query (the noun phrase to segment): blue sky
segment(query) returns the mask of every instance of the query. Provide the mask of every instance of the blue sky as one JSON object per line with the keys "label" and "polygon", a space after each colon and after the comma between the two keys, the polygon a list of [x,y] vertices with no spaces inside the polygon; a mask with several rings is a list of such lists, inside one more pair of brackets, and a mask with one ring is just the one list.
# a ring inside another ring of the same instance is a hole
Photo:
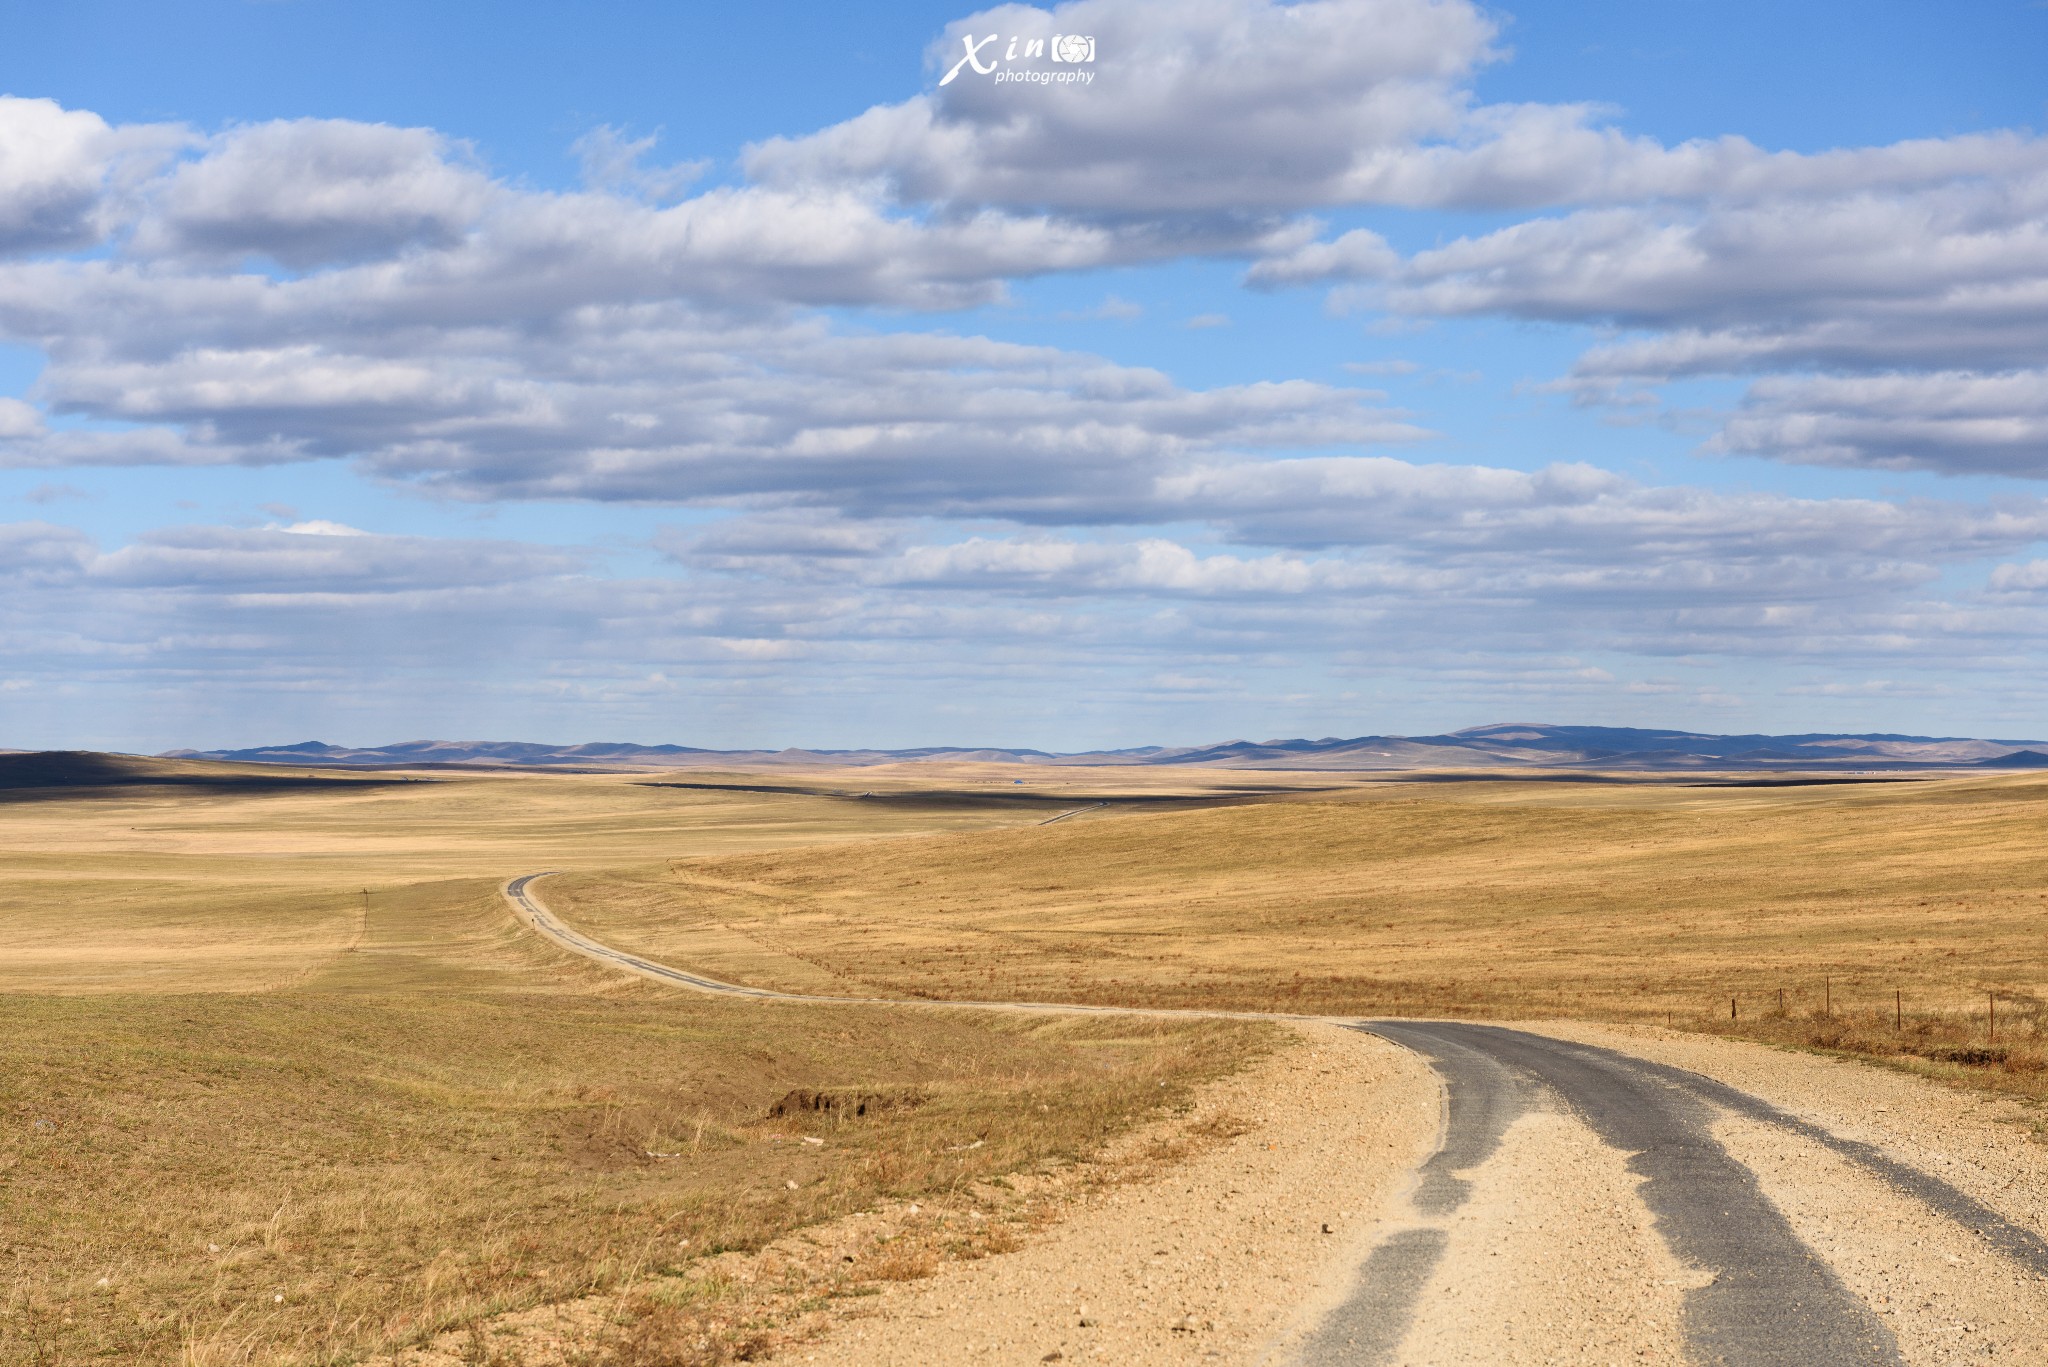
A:
{"label": "blue sky", "polygon": [[[221,2],[7,7],[0,112],[0,745],[129,748],[438,736],[778,745],[1026,744],[1048,748],[1439,729],[1509,719],[1747,729],[2048,735],[2041,643],[2048,612],[2048,165],[2041,5],[1466,4],[1445,0],[1086,0],[1064,7],[415,5]],[[1088,84],[936,83],[969,36],[1094,35]]]}

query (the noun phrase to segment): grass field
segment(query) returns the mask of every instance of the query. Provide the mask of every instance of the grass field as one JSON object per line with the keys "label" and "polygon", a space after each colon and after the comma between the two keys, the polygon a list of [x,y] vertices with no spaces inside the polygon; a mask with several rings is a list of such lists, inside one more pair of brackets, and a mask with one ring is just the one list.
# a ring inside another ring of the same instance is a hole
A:
{"label": "grass field", "polygon": [[[617,945],[742,981],[825,993],[1325,1012],[1634,1018],[1879,1055],[1921,1070],[2043,1096],[2041,995],[2048,972],[2048,781],[2028,776],[1816,788],[1334,781],[1327,776],[1025,771],[970,766],[767,776],[519,775],[267,776],[209,766],[156,766],[162,785],[0,790],[0,1222],[11,1234],[0,1312],[0,1361],[339,1364],[505,1311],[622,1287],[840,1213],[1078,1155],[1272,1044],[1270,1031],[1246,1023],[1034,1017],[704,1000],[627,978],[556,950],[514,923],[497,893],[507,876],[555,868],[541,892],[564,919]],[[770,1116],[788,1091],[871,1092],[903,1103],[855,1124]],[[739,1322],[696,1361],[737,1352]],[[2003,1037],[1988,1039],[1986,993],[1999,997]]]}
{"label": "grass field", "polygon": [[[1267,1046],[1265,1031],[1227,1024],[1001,1018],[873,1008],[808,1008],[706,1000],[612,975],[518,929],[496,892],[504,875],[532,867],[592,868],[693,849],[749,850],[1043,820],[1039,810],[977,803],[849,803],[805,796],[646,788],[617,778],[480,776],[388,785],[354,781],[291,790],[149,787],[0,793],[0,906],[11,949],[0,961],[0,1224],[9,1234],[0,1299],[0,1361],[216,1363],[345,1362],[501,1311],[598,1292],[887,1198],[949,1192],[980,1177],[1088,1154],[1113,1134]],[[770,1117],[774,1102],[794,1090],[872,1092],[904,1103],[800,1145],[821,1123]]]}
{"label": "grass field", "polygon": [[2048,967],[2048,780],[2023,776],[1782,788],[1512,783],[1403,785],[1202,811],[1081,815],[1057,825],[723,857],[554,880],[546,895],[572,921],[623,946],[764,982],[834,992],[1360,1013],[1630,1017],[1727,1030],[1732,997],[1736,1029],[1875,1049],[1882,1036],[1935,1054],[1983,1048],[1991,994],[2006,1015],[2005,1062],[2023,1074],[2040,1066],[2040,1004]]}

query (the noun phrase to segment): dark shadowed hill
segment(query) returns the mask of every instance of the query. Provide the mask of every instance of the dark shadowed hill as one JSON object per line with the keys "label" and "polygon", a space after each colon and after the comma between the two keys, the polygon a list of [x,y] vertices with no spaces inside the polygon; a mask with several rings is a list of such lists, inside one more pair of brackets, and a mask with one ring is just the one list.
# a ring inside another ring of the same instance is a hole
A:
{"label": "dark shadowed hill", "polygon": [[676,745],[421,741],[357,748],[315,742],[227,751],[177,751],[166,758],[272,764],[408,767],[448,765],[583,768],[855,767],[908,762],[1000,762],[1089,766],[1208,765],[1227,768],[1347,771],[1572,769],[1606,771],[1930,769],[1964,766],[2020,769],[2048,765],[2047,742],[1885,734],[1722,735],[1669,730],[1520,723],[1481,726],[1441,735],[1235,741],[1192,747],[1149,747],[1064,754],[995,747],[930,747],[906,749],[717,751]]}
{"label": "dark shadowed hill", "polygon": [[42,752],[0,752],[0,792],[12,798],[48,790],[108,789],[150,786],[228,790],[271,790],[384,782],[373,778],[327,774],[283,773],[273,767],[213,762],[193,758],[149,757],[78,751],[50,751]]}
{"label": "dark shadowed hill", "polygon": [[2048,768],[2048,755],[2032,749],[2022,749],[2011,753],[1977,761],[1975,766],[1985,768],[2022,769]]}

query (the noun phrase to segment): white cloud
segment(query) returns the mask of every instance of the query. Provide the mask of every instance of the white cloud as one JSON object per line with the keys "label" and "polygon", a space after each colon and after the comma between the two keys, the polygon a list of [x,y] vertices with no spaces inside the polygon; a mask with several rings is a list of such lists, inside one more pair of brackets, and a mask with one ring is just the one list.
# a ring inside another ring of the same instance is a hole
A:
{"label": "white cloud", "polygon": [[1376,152],[1455,131],[1465,111],[1461,83],[1490,55],[1493,24],[1463,0],[1311,0],[1287,6],[1256,0],[1081,0],[1047,11],[1009,4],[952,23],[930,50],[935,73],[952,64],[967,34],[1080,32],[1096,36],[1099,78],[1086,88],[1047,89],[967,78],[808,136],[772,139],[750,149],[744,165],[767,184],[880,183],[901,200],[1093,214],[1259,214],[1351,199],[1346,184]]}
{"label": "white cloud", "polygon": [[1401,258],[1380,234],[1364,229],[1354,229],[1333,240],[1304,242],[1287,253],[1270,256],[1255,263],[1247,273],[1247,282],[1263,289],[1333,280],[1382,279],[1393,276],[1401,267]]}
{"label": "white cloud", "polygon": [[[1052,11],[1003,6],[951,27],[934,52],[983,27],[1095,33],[1099,81],[1084,89],[1014,88],[967,80],[749,154],[751,181],[674,201],[698,167],[654,167],[652,140],[600,128],[579,143],[585,188],[557,194],[490,177],[464,145],[432,130],[311,120],[233,128],[197,143],[179,130],[118,128],[42,101],[0,101],[0,250],[30,257],[0,265],[0,334],[48,358],[30,403],[0,397],[0,465],[352,463],[369,476],[458,499],[603,499],[695,508],[696,525],[662,534],[660,573],[606,579],[598,552],[378,534],[278,511],[279,527],[159,529],[103,554],[78,532],[33,523],[0,530],[0,648],[62,681],[112,659],[150,679],[196,670],[320,691],[363,664],[469,671],[516,629],[552,662],[545,688],[612,698],[816,667],[837,691],[965,695],[977,668],[1218,678],[1297,661],[1464,660],[1496,683],[1539,654],[1554,664],[1513,686],[1624,690],[1573,653],[1853,661],[2011,668],[2044,628],[2039,562],[2017,562],[2048,535],[2043,503],[1830,498],[1647,484],[1589,465],[1428,464],[1376,451],[1433,435],[1374,391],[1297,380],[1191,389],[1156,371],[1070,351],[929,331],[874,334],[803,308],[948,309],[1000,300],[1011,279],[1201,255],[1243,258],[1257,288],[1333,282],[1407,328],[1441,314],[1547,320],[1609,329],[1564,383],[1606,403],[1688,374],[1758,376],[1717,449],[1832,464],[2042,476],[2048,429],[2048,143],[2009,133],[1792,156],[1727,137],[1671,147],[1620,132],[1591,106],[1480,105],[1470,80],[1495,54],[1493,21],[1463,0],[1087,0]],[[1572,209],[1401,258],[1377,230],[1331,231],[1304,214],[1346,204]],[[1413,362],[1365,361],[1353,373],[1415,374]],[[1112,294],[1091,315],[1136,316]]]}
{"label": "white cloud", "polygon": [[147,533],[131,544],[92,559],[84,569],[92,582],[148,589],[203,588],[212,592],[287,594],[377,594],[512,584],[565,574],[581,565],[579,557],[559,551],[515,543],[398,536],[374,536],[338,524],[315,522],[282,529],[172,528]]}
{"label": "white cloud", "polygon": [[41,413],[31,405],[16,399],[0,397],[0,440],[40,436],[44,430],[44,422]]}
{"label": "white cloud", "polygon": [[666,528],[655,540],[656,546],[681,564],[740,572],[756,572],[770,568],[786,577],[796,577],[804,567],[829,567],[829,573],[839,573],[847,561],[872,559],[895,551],[904,537],[900,526],[874,521],[845,521],[827,517],[783,515],[726,518],[700,529]]}
{"label": "white cloud", "polygon": [[281,527],[266,528],[302,535],[360,537],[370,535],[361,529],[328,520],[315,519],[295,522]]}
{"label": "white cloud", "polygon": [[1320,590],[1391,586],[1411,576],[1385,568],[1277,554],[1268,556],[1200,555],[1177,543],[1151,537],[1128,543],[1089,543],[1058,539],[990,539],[977,537],[953,544],[918,546],[870,569],[866,578],[875,583],[973,590],[1002,589],[1048,592],[1061,595],[1142,594],[1217,596],[1293,596]]}
{"label": "white cloud", "polygon": [[[1838,684],[1868,675],[1909,685],[1970,668],[1988,689],[2014,677],[2016,651],[2048,625],[2037,568],[2007,567],[1980,593],[1928,598],[1933,566],[1868,554],[1808,554],[1781,540],[1708,557],[1643,520],[1626,555],[1616,543],[1586,548],[1575,529],[1554,528],[1537,552],[1512,553],[1512,535],[1447,549],[1442,538],[1419,534],[1311,553],[1219,552],[1164,535],[933,535],[931,526],[850,524],[778,514],[720,522],[666,542],[685,570],[673,576],[602,577],[585,553],[509,543],[212,527],[165,528],[103,553],[77,532],[44,524],[0,525],[0,643],[25,696],[115,696],[151,689],[172,700],[162,724],[334,730],[352,707],[430,719],[449,678],[462,679],[463,710],[450,723],[541,711],[589,734],[634,718],[655,734],[732,740],[727,702],[783,740],[792,716],[823,717],[840,699],[897,698],[922,720],[952,708],[984,737],[1042,682],[1055,680],[1069,711],[1121,696],[1145,707],[1141,731],[1174,732],[1147,678],[1200,673],[1225,698],[1266,698],[1265,674],[1309,662],[1362,674],[1428,676],[1433,697],[1627,697],[1626,673],[1589,662],[1583,653],[1675,659],[1697,675],[1704,660],[1807,660]],[[1670,697],[1728,691],[1701,675]],[[1847,542],[1861,530],[1850,515],[1831,534]],[[676,697],[691,698],[690,720],[677,732]]]}
{"label": "white cloud", "polygon": [[1623,336],[1591,346],[1559,386],[1588,403],[1654,408],[1659,383],[1682,376],[1763,373],[1712,448],[1806,462],[2040,477],[2043,473],[2041,358],[2048,344],[2048,141],[2001,134],[1799,158],[1773,157],[1704,198],[1655,200],[1529,220],[1392,261],[1369,231],[1305,244],[1255,263],[1247,279],[1265,288],[1320,280],[1343,282],[1331,300],[1341,307],[1389,308],[1401,317],[1498,316],[1623,330]]}
{"label": "white cloud", "polygon": [[0,524],[0,574],[23,580],[76,571],[89,563],[94,553],[91,541],[78,531],[41,522]]}
{"label": "white cloud", "polygon": [[[2002,132],[1809,154],[1770,153],[1734,135],[1669,146],[1603,124],[1612,111],[1584,103],[1480,105],[1470,85],[1477,70],[1500,57],[1494,19],[1463,0],[1078,0],[1047,10],[1012,3],[951,23],[927,54],[935,76],[959,60],[963,39],[1037,35],[1076,31],[1097,37],[1096,81],[1053,90],[970,75],[809,135],[770,139],[750,149],[744,166],[761,183],[780,186],[873,185],[904,202],[980,207],[1112,221],[1136,217],[1247,221],[1327,206],[1364,204],[1495,209],[1699,199],[1758,201],[1800,195],[1906,190],[1967,177],[1999,176],[2048,164],[2040,142]],[[1349,250],[1270,266],[1267,284],[1354,275],[1386,264],[1361,238]],[[1048,67],[1045,58],[1001,62],[1004,66]]]}
{"label": "white cloud", "polygon": [[1995,567],[1988,579],[1991,590],[2002,593],[2031,594],[2048,589],[2048,560],[2036,560],[2019,563],[2005,564]]}
{"label": "white cloud", "polygon": [[[1185,391],[1157,372],[1050,349],[931,334],[837,336],[815,321],[738,319],[671,306],[578,309],[539,332],[480,327],[368,329],[290,283],[235,290],[210,319],[183,289],[155,293],[120,275],[85,268],[68,282],[84,309],[52,309],[50,326],[80,326],[84,336],[47,338],[53,358],[39,386],[47,404],[62,412],[153,427],[26,434],[0,445],[0,462],[28,464],[239,463],[353,457],[374,473],[471,497],[554,497],[682,502],[748,498],[829,504],[871,513],[902,511],[1050,518],[1141,498],[1154,476],[1220,450],[1411,441],[1427,433],[1365,392],[1298,380]],[[268,340],[325,328],[325,344]],[[206,345],[208,336],[243,339],[242,346]]]}
{"label": "white cloud", "polygon": [[[1978,361],[2017,341],[2036,347],[2041,339],[2040,303],[2048,287],[2048,169],[1989,182],[1973,175],[1910,193],[1805,197],[1687,210],[1648,208],[1602,209],[1531,221],[1417,254],[1389,298],[1394,308],[1428,314],[1500,314],[1555,321],[1597,322],[1699,335],[1721,341],[1703,369],[1731,369],[1747,352],[1769,362],[1880,363],[1906,356],[1934,364],[1961,351]],[[1680,367],[1678,353],[1599,352],[1596,372]]]}
{"label": "white cloud", "polygon": [[632,140],[621,129],[604,124],[579,137],[571,148],[580,162],[585,187],[605,193],[631,195],[653,201],[665,201],[680,195],[710,167],[708,161],[700,160],[657,166],[644,164],[657,142],[655,134]]}
{"label": "white cloud", "polygon": [[108,202],[185,139],[182,130],[167,126],[138,125],[116,130],[90,111],[68,110],[49,100],[0,95],[0,255],[86,246],[98,241],[107,227]]}
{"label": "white cloud", "polygon": [[1755,383],[1712,445],[1720,450],[1817,464],[1962,472],[2048,478],[2048,371],[2038,369],[1994,374],[1955,372],[1766,378]]}
{"label": "white cloud", "polygon": [[408,248],[445,248],[460,241],[496,193],[486,174],[461,162],[462,150],[432,130],[337,120],[300,119],[237,128],[215,138],[203,158],[180,165],[153,194],[155,202],[135,233],[135,249],[145,254],[191,254],[236,260],[248,254],[261,254],[296,269],[392,255]]}

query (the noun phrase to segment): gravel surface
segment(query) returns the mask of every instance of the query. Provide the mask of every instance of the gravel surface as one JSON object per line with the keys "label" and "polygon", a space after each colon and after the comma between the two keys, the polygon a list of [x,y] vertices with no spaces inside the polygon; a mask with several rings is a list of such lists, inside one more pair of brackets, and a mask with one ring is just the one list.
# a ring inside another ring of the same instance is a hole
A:
{"label": "gravel surface", "polygon": [[[1850,1290],[1882,1316],[1907,1363],[2048,1362],[2048,1278],[1991,1249],[1978,1235],[1820,1144],[1750,1118],[1728,1117],[1714,1131],[1731,1155],[1754,1171],[1763,1192]],[[1844,1139],[1872,1144],[1891,1157],[1943,1179],[2023,1229],[2048,1233],[2048,1147],[2034,1137],[2041,1115],[2022,1103],[1951,1087],[1869,1063],[1658,1029],[1545,1022],[1522,1028],[1623,1051],[1699,1073],[1744,1091]]]}
{"label": "gravel surface", "polygon": [[1635,1193],[1642,1179],[1627,1171],[1626,1155],[1606,1146],[1583,1123],[1554,1109],[1532,1110],[1511,1125],[1493,1157],[1473,1173],[1471,1195],[1449,1220],[1446,1249],[1419,1301],[1422,1312],[1394,1358],[1404,1364],[1681,1363],[1680,1313],[1682,1292],[1700,1281],[1669,1254]]}
{"label": "gravel surface", "polygon": [[[870,1316],[787,1353],[783,1360],[863,1364],[1050,1362],[1465,1365],[1685,1363],[1685,1296],[1713,1279],[1670,1253],[1629,1160],[1547,1091],[1531,1087],[1480,1126],[1485,1142],[1414,1171],[1438,1142],[1432,1124],[1401,1123],[1402,1107],[1431,1118],[1442,1095],[1414,1065],[1357,1036],[1303,1026],[1314,1041],[1217,1090],[1254,1128],[1155,1181],[1114,1191],[1016,1254],[950,1268],[879,1299]],[[1731,1113],[1713,1120],[1711,1134],[1845,1290],[1882,1319],[1907,1364],[2048,1360],[2048,1280],[1813,1136]],[[1718,1079],[1830,1132],[1938,1176],[2024,1229],[2042,1230],[2048,1151],[2031,1137],[2038,1118],[2025,1108],[1868,1065],[1663,1030],[1542,1022],[1516,1027],[1624,1052]],[[1391,1332],[1358,1281],[1366,1265],[1413,1274]],[[1799,1361],[1797,1344],[1773,1344],[1773,1360]]]}
{"label": "gravel surface", "polygon": [[1257,1361],[1343,1299],[1386,1218],[1400,1218],[1410,1175],[1438,1142],[1439,1084],[1424,1062],[1384,1041],[1331,1025],[1299,1025],[1307,1042],[1206,1091],[1191,1122],[1232,1116],[1247,1129],[1151,1180],[1111,1189],[1017,1252],[972,1263],[947,1265],[930,1279],[902,1284],[869,1301],[869,1313],[779,1354],[775,1361],[860,1365],[1088,1361],[1131,1365]]}
{"label": "gravel surface", "polygon": [[1905,1162],[1942,1178],[2012,1221],[2040,1233],[2048,1233],[2048,1147],[2036,1135],[2048,1115],[2017,1100],[1956,1088],[1876,1064],[1650,1027],[1607,1026],[1567,1022],[1541,1022],[1518,1027],[1607,1047],[1696,1071],[1740,1089],[1844,1138],[1872,1143]]}

